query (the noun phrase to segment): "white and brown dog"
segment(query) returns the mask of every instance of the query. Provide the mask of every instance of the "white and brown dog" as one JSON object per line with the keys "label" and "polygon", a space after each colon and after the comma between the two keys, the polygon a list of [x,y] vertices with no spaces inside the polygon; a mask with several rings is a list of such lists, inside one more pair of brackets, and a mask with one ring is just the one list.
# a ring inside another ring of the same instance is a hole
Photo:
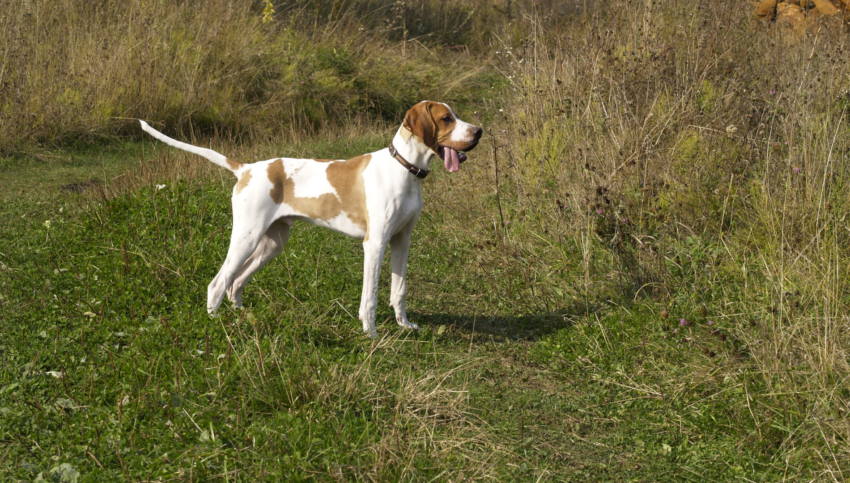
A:
{"label": "white and brown dog", "polygon": [[392,283],[390,299],[398,324],[405,328],[418,329],[406,316],[406,267],[412,231],[422,209],[421,181],[427,174],[434,154],[443,158],[447,171],[456,172],[466,157],[464,152],[473,149],[481,139],[482,129],[460,120],[446,104],[423,100],[409,110],[390,147],[346,160],[330,160],[279,158],[248,164],[236,162],[214,151],[180,142],[168,137],[141,121],[142,128],[151,135],[165,143],[201,156],[231,171],[238,179],[232,193],[233,225],[228,254],[221,269],[208,287],[207,310],[212,314],[219,308],[225,292],[236,307],[242,307],[241,294],[247,283],[257,271],[282,252],[295,221],[302,220],[363,240],[364,254],[364,279],[359,315],[364,330],[370,337],[377,337],[375,322],[379,273],[387,243],[391,248]]}

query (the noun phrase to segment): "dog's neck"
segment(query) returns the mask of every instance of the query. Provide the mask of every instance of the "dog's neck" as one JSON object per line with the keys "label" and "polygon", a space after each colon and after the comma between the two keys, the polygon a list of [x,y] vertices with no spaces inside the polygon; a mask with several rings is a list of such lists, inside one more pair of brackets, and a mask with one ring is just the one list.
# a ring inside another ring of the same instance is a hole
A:
{"label": "dog's neck", "polygon": [[434,151],[425,144],[422,139],[412,133],[402,125],[393,139],[393,145],[400,155],[411,164],[423,170],[429,170],[431,161],[435,155]]}

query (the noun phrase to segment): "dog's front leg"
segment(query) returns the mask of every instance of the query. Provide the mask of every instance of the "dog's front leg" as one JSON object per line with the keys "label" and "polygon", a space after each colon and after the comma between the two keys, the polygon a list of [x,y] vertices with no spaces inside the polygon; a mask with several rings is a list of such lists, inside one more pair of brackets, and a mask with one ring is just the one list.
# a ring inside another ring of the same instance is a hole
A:
{"label": "dog's front leg", "polygon": [[412,231],[416,220],[413,220],[399,232],[390,239],[392,279],[390,302],[395,311],[397,323],[401,326],[406,328],[418,330],[418,326],[408,320],[406,313],[406,298],[407,294],[406,271]]}
{"label": "dog's front leg", "polygon": [[386,245],[386,241],[382,238],[375,237],[363,243],[364,251],[364,269],[363,288],[360,308],[359,311],[359,317],[363,324],[363,329],[369,337],[378,338],[375,322],[375,314],[377,306],[377,294],[380,271]]}

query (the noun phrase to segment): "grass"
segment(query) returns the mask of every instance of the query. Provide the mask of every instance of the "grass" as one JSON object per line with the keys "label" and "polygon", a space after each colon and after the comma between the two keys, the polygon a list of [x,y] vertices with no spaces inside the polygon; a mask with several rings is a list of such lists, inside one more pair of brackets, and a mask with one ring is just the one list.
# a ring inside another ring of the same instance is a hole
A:
{"label": "grass", "polygon": [[[325,231],[299,225],[283,256],[259,273],[245,293],[246,310],[209,319],[202,309],[206,285],[223,259],[230,224],[228,198],[233,180],[210,164],[143,141],[120,119],[102,125],[18,84],[46,107],[42,124],[21,124],[2,145],[0,200],[0,466],[4,480],[125,480],[588,481],[844,481],[848,470],[847,261],[847,52],[850,40],[836,22],[792,40],[776,26],[754,24],[735,2],[630,2],[561,11],[557,5],[467,1],[449,9],[378,3],[278,5],[274,23],[263,23],[256,5],[238,11],[209,10],[231,23],[215,31],[216,15],[193,15],[191,4],[154,12],[150,24],[126,39],[168,38],[149,51],[157,78],[175,85],[144,90],[128,116],[144,115],[181,137],[248,161],[278,156],[346,157],[386,146],[408,99],[435,95],[452,103],[464,119],[485,126],[489,135],[457,175],[435,170],[424,185],[425,208],[415,233],[410,263],[410,313],[422,332],[400,331],[383,303],[378,312],[380,342],[363,339],[354,318],[361,276],[359,244]],[[189,55],[212,43],[200,77],[161,72],[160,54]],[[57,28],[35,53],[47,57],[70,30]],[[325,83],[288,85],[290,68]],[[23,9],[44,7],[31,1],[0,22],[31,20]],[[97,34],[73,47],[95,59]],[[57,19],[78,7],[73,1],[39,17]],[[104,30],[124,11],[107,2]],[[11,112],[19,122],[35,119],[22,109]],[[221,78],[226,66],[238,66],[239,75]],[[380,300],[389,297],[384,266]],[[121,53],[113,65],[134,65]],[[117,80],[136,78],[126,68]]]}
{"label": "grass", "polygon": [[[35,145],[65,145],[80,141],[94,142],[136,135],[135,119],[142,118],[164,123],[167,130],[211,134],[222,131],[235,136],[282,136],[367,120],[395,119],[424,95],[468,103],[479,86],[480,68],[461,65],[465,57],[417,35],[406,36],[405,19],[418,14],[398,6],[390,9],[394,16],[389,24],[380,21],[382,8],[334,1],[329,12],[316,5],[289,5],[276,21],[262,22],[262,3],[246,0],[209,2],[203,5],[111,1],[92,6],[85,2],[4,2],[0,30],[7,41],[0,49],[0,154],[20,154]],[[393,41],[397,31],[403,32],[401,43]]]}
{"label": "grass", "polygon": [[[395,354],[409,345],[427,361],[434,352],[433,339],[399,332],[375,346],[361,338],[349,315],[359,280],[357,244],[318,230],[299,230],[280,270],[261,275],[263,291],[247,294],[251,305],[266,301],[247,313],[226,313],[212,322],[190,302],[204,288],[190,280],[207,277],[228,233],[209,234],[209,226],[227,227],[227,193],[223,189],[184,182],[163,189],[149,188],[84,211],[44,211],[29,220],[45,229],[36,239],[19,238],[22,232],[34,233],[26,221],[4,231],[4,245],[16,250],[3,264],[14,267],[4,279],[4,308],[20,304],[25,310],[4,318],[4,427],[13,431],[6,436],[26,438],[5,453],[3,468],[20,478],[27,479],[67,462],[88,478],[159,478],[181,476],[189,479],[234,478],[247,481],[255,477],[298,480],[317,475],[344,475],[348,478],[409,479],[439,474],[443,467],[465,468],[470,477],[482,471],[460,456],[488,443],[477,435],[475,418],[463,411],[465,395],[442,387],[453,372],[406,364],[397,372]],[[334,262],[317,273],[318,257],[327,257]],[[269,298],[267,290],[279,290],[286,298]],[[35,277],[39,278],[40,293],[30,292]],[[36,339],[22,344],[35,329]],[[194,219],[193,228],[186,227],[185,219]]]}
{"label": "grass", "polygon": [[[545,227],[554,246],[579,245],[586,268],[581,289],[609,300],[629,311],[650,299],[675,319],[724,321],[725,339],[734,340],[744,382],[747,412],[732,419],[743,427],[749,418],[752,429],[740,443],[773,448],[771,458],[785,462],[798,479],[819,466],[823,472],[807,478],[845,479],[847,434],[842,422],[847,408],[846,343],[841,327],[846,311],[847,238],[843,220],[846,212],[846,80],[832,77],[847,70],[844,53],[849,42],[839,21],[790,43],[787,31],[751,22],[732,2],[713,5],[661,3],[626,4],[564,33],[543,31],[527,46],[503,45],[500,65],[512,83],[511,95],[499,106],[506,113],[498,139],[503,148],[507,212],[534,215],[512,216],[508,236],[517,241]],[[696,384],[714,385],[714,377],[694,361],[685,366]],[[708,343],[690,335],[688,344],[719,355]]]}
{"label": "grass", "polygon": [[134,166],[143,155],[143,145],[131,142],[117,142],[106,145],[85,145],[62,150],[37,150],[27,155],[10,156],[0,159],[0,171],[5,179],[14,180],[14,184],[5,185],[1,196],[5,201],[20,197],[31,199],[46,191],[52,194],[60,192],[77,193],[110,185]]}
{"label": "grass", "polygon": [[[748,371],[752,367],[724,317],[709,328],[706,316],[650,301],[627,309],[596,297],[588,301],[593,307],[563,306],[563,287],[546,288],[539,265],[502,260],[554,259],[551,246],[540,243],[530,253],[488,231],[476,239],[443,229],[458,213],[438,208],[432,196],[470,181],[435,172],[411,257],[411,313],[423,332],[404,332],[392,323],[391,309],[383,303],[378,311],[382,341],[364,339],[353,316],[359,297],[361,255],[358,242],[301,224],[283,255],[258,275],[244,294],[248,310],[210,319],[198,302],[226,250],[229,181],[210,172],[196,178],[148,178],[146,173],[128,173],[149,185],[91,193],[7,198],[3,266],[0,392],[5,478],[24,480],[74,470],[83,482],[108,478],[138,480],[322,480],[539,479],[555,481],[681,479],[781,478],[790,469],[775,457],[787,434],[800,429],[801,414],[772,415],[768,425],[752,416],[767,391]],[[149,173],[183,173],[197,159],[137,146],[154,157],[143,162],[167,166]],[[380,146],[380,137],[355,145],[345,137],[317,143],[313,148],[341,156]],[[581,257],[577,247],[570,266],[560,265],[558,279],[581,279]],[[458,175],[474,178],[487,174],[479,164]],[[815,474],[817,467],[792,467],[792,474]],[[385,266],[380,299],[389,297]],[[678,317],[689,317],[688,327],[678,327]],[[769,444],[754,435],[769,432]]]}

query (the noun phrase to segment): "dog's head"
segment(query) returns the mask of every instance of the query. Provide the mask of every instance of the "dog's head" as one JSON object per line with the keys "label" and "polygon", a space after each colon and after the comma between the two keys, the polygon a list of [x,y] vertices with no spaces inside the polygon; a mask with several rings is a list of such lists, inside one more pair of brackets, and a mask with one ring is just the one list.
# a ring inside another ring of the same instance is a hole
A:
{"label": "dog's head", "polygon": [[407,111],[402,126],[418,138],[444,161],[446,169],[451,172],[458,171],[460,163],[464,162],[467,158],[466,152],[476,147],[482,135],[482,128],[461,121],[446,104],[432,101],[422,101]]}

